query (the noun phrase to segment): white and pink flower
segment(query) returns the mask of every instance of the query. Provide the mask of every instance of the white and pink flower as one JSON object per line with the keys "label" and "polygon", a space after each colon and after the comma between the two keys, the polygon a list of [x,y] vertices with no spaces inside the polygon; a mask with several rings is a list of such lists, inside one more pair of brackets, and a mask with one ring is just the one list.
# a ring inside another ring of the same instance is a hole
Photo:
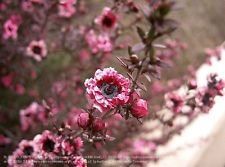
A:
{"label": "white and pink flower", "polygon": [[31,41],[29,45],[26,50],[27,56],[34,58],[35,60],[39,62],[47,56],[47,49],[46,44],[44,40],[40,40],[36,41]]}
{"label": "white and pink flower", "polygon": [[95,74],[94,78],[86,79],[85,83],[87,94],[93,104],[93,106],[97,108],[101,111],[106,111],[108,110],[127,103],[129,99],[129,94],[130,90],[129,85],[130,87],[130,81],[122,75],[117,72],[114,68],[106,68],[102,70],[98,69],[95,73]]}
{"label": "white and pink flower", "polygon": [[47,130],[46,130],[41,134],[39,134],[35,136],[33,140],[35,143],[37,145],[39,154],[38,155],[38,159],[43,160],[48,159],[52,159],[56,158],[57,154],[60,150],[59,151],[61,141],[60,138],[51,132]]}

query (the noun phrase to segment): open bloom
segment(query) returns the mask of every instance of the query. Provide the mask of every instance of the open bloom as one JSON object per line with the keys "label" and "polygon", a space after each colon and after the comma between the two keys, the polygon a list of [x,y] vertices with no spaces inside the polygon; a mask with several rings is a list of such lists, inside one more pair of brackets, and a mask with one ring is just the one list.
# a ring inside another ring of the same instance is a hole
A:
{"label": "open bloom", "polygon": [[99,16],[95,19],[95,23],[99,25],[103,30],[111,30],[115,29],[115,28],[117,25],[117,20],[118,20],[117,16],[109,7],[105,7],[102,12],[100,16]]}
{"label": "open bloom", "polygon": [[3,28],[3,37],[4,39],[8,39],[10,38],[14,40],[16,40],[18,35],[17,34],[18,29],[20,24],[21,24],[21,17],[16,15],[13,15],[4,23]]}
{"label": "open bloom", "polygon": [[59,151],[59,147],[61,142],[59,138],[54,134],[51,132],[47,130],[46,130],[41,134],[39,134],[35,136],[33,141],[34,141],[38,148],[38,158],[43,159],[54,159]]}
{"label": "open bloom", "polygon": [[9,156],[8,161],[9,166],[18,167],[29,167],[34,165],[33,161],[35,157],[37,152],[37,148],[34,142],[33,141],[23,140],[19,143],[19,144],[17,149],[15,150],[11,156]]}
{"label": "open bloom", "polygon": [[76,4],[76,0],[60,0],[58,8],[59,10],[59,16],[67,18],[69,18],[75,13],[75,9],[74,4]]}
{"label": "open bloom", "polygon": [[28,47],[27,48],[26,52],[28,56],[33,58],[37,61],[39,62],[40,61],[47,56],[47,48],[45,43],[44,40],[41,40],[37,41],[31,41]]}
{"label": "open bloom", "polygon": [[98,108],[101,111],[105,111],[116,107],[120,105],[123,105],[127,103],[129,99],[129,94],[130,90],[129,88],[130,84],[129,79],[125,78],[123,75],[119,74],[118,73],[114,68],[106,68],[102,70],[98,69],[95,73],[95,74],[94,78],[86,79],[85,83],[87,94],[92,102],[94,107]]}

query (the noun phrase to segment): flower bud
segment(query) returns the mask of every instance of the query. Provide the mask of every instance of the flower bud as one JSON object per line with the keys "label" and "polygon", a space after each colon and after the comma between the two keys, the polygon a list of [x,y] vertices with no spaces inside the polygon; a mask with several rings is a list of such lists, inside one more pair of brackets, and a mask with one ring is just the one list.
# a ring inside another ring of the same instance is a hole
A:
{"label": "flower bud", "polygon": [[89,118],[90,120],[89,115],[89,113],[82,113],[80,114],[79,115],[77,121],[78,126],[84,129],[86,129],[89,123]]}
{"label": "flower bud", "polygon": [[103,130],[106,126],[105,122],[101,119],[100,118],[96,118],[93,123],[93,130],[98,132]]}
{"label": "flower bud", "polygon": [[130,59],[133,64],[135,64],[139,63],[139,59],[137,55],[136,54],[132,54],[131,56],[130,54]]}
{"label": "flower bud", "polygon": [[131,108],[131,113],[134,117],[139,118],[140,118],[144,117],[148,115],[148,112],[147,101],[146,101],[142,99],[138,99],[135,101],[134,102]]}

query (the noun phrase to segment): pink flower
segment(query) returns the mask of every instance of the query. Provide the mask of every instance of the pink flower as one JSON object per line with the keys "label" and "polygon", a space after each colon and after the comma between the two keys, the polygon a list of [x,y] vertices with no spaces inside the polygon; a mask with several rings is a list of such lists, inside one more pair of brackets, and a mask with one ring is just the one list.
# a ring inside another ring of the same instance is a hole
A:
{"label": "pink flower", "polygon": [[75,156],[77,157],[73,157],[73,164],[77,167],[87,167],[87,162],[84,158],[80,156]]}
{"label": "pink flower", "polygon": [[19,26],[21,23],[21,17],[16,15],[13,15],[4,23],[3,28],[3,38],[6,39],[13,38],[11,39],[16,40],[18,35],[17,33]]}
{"label": "pink flower", "polygon": [[46,45],[44,41],[45,40],[41,40],[37,41],[31,41],[29,45],[26,50],[27,56],[34,58],[35,60],[39,62],[40,61],[47,56],[47,50]]}
{"label": "pink flower", "polygon": [[93,130],[97,132],[99,132],[105,129],[106,125],[106,124],[102,119],[98,118],[96,118],[93,123]]}
{"label": "pink flower", "polygon": [[18,95],[23,95],[25,93],[25,89],[23,85],[19,84],[16,84],[16,85],[15,89]]}
{"label": "pink flower", "polygon": [[34,162],[33,161],[35,157],[38,150],[38,149],[33,141],[23,140],[19,143],[19,144],[17,149],[15,150],[11,156],[9,156],[8,161],[9,166],[18,167],[29,167],[34,166]]}
{"label": "pink flower", "polygon": [[113,12],[109,7],[105,7],[102,12],[100,16],[99,16],[95,19],[95,23],[99,25],[103,30],[114,30],[116,28],[117,24],[117,19],[118,19],[115,13],[113,13]]}
{"label": "pink flower", "polygon": [[167,107],[169,108],[175,113],[181,112],[182,106],[183,108],[184,101],[182,97],[175,92],[169,92],[171,93],[167,93],[165,96],[166,102]]}
{"label": "pink flower", "polygon": [[89,115],[89,113],[82,113],[80,114],[79,115],[77,121],[79,127],[84,128],[82,129],[86,129],[89,124],[90,121],[88,120],[90,120]]}
{"label": "pink flower", "polygon": [[149,141],[142,139],[137,139],[133,141],[132,146],[133,152],[143,154],[148,154],[156,151],[157,147],[156,144],[150,141]]}
{"label": "pink flower", "polygon": [[12,83],[13,79],[13,74],[9,74],[4,76],[1,78],[1,80],[2,84],[6,87],[10,87]]}
{"label": "pink flower", "polygon": [[96,33],[92,30],[90,30],[85,37],[86,40],[90,48],[93,53],[97,53],[102,51],[103,52],[111,52],[113,48],[113,46],[111,42],[110,37],[109,38],[108,34],[104,34],[96,35]]}
{"label": "pink flower", "polygon": [[75,13],[75,9],[74,4],[76,4],[76,0],[60,0],[58,8],[59,10],[59,16],[67,18],[69,18]]}
{"label": "pink flower", "polygon": [[119,74],[118,73],[114,68],[106,68],[102,70],[98,69],[95,73],[95,74],[94,78],[86,79],[85,83],[87,94],[93,104],[93,106],[97,108],[101,111],[108,111],[108,110],[127,103],[129,99],[129,94],[130,90],[129,88],[130,84],[129,79],[125,78],[123,75]]}
{"label": "pink flower", "polygon": [[21,129],[24,131],[26,131],[31,128],[34,128],[37,122],[42,122],[43,124],[47,122],[47,114],[45,110],[42,106],[35,102],[34,101],[31,105],[24,109],[20,111],[20,117]]}
{"label": "pink flower", "polygon": [[61,146],[63,150],[67,155],[76,154],[83,146],[83,142],[81,138],[79,136],[78,138],[72,139],[66,139],[61,142]]}
{"label": "pink flower", "polygon": [[142,118],[147,116],[148,114],[148,112],[147,101],[146,101],[142,99],[138,99],[134,101],[131,108],[131,113],[134,117],[138,118]]}
{"label": "pink flower", "polygon": [[21,6],[22,10],[26,12],[32,12],[33,10],[33,5],[31,1],[27,0],[23,1],[22,0]]}
{"label": "pink flower", "polygon": [[37,146],[39,151],[38,158],[43,159],[54,159],[59,151],[59,147],[61,142],[59,138],[54,134],[51,132],[47,130],[46,130],[41,134],[39,134],[35,136],[33,140]]}

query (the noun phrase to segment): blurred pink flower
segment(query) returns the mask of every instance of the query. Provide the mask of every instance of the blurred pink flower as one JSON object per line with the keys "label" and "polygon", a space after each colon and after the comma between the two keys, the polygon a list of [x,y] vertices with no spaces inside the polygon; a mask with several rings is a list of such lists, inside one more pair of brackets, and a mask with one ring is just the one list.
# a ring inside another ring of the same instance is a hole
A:
{"label": "blurred pink flower", "polygon": [[34,142],[33,141],[23,140],[19,143],[19,144],[17,149],[15,150],[11,156],[9,156],[8,161],[9,166],[18,167],[29,167],[34,166],[34,159],[37,154],[38,149]]}
{"label": "blurred pink flower", "polygon": [[43,106],[42,106],[35,102],[33,102],[26,108],[21,110],[20,113],[20,118],[21,128],[23,131],[27,131],[28,129],[33,128],[35,127],[37,122],[42,122],[40,123],[46,124],[47,122],[47,114]]}
{"label": "blurred pink flower", "polygon": [[70,18],[75,12],[76,11],[74,5],[76,4],[76,0],[59,0],[59,7],[58,5],[59,12],[59,16],[67,18]]}
{"label": "blurred pink flower", "polygon": [[22,20],[21,16],[17,15],[13,15],[4,23],[3,28],[3,37],[4,39],[8,39],[10,38],[14,40],[16,40],[18,35],[17,33],[19,26],[20,25]]}
{"label": "blurred pink flower", "polygon": [[94,20],[96,24],[98,24],[102,29],[103,30],[114,30],[116,28],[118,19],[117,15],[108,7],[105,7],[102,12],[100,16],[99,16]]}
{"label": "blurred pink flower", "polygon": [[27,56],[34,58],[35,60],[39,62],[40,61],[47,56],[47,49],[46,44],[44,40],[40,40],[38,41],[31,41],[29,45],[26,50]]}
{"label": "blurred pink flower", "polygon": [[130,89],[129,90],[130,83],[129,79],[125,78],[123,75],[119,74],[118,73],[114,68],[106,68],[102,70],[98,69],[95,73],[95,74],[94,78],[86,79],[85,83],[87,94],[91,101],[93,105],[101,111],[107,111],[120,105],[123,105],[127,103],[129,99],[129,95]]}
{"label": "blurred pink flower", "polygon": [[181,112],[182,106],[183,108],[184,101],[183,99],[178,93],[174,92],[170,92],[166,94],[165,97],[167,107],[172,110],[172,112],[176,113]]}
{"label": "blurred pink flower", "polygon": [[97,35],[93,30],[91,30],[86,34],[85,38],[92,52],[95,53],[102,51],[103,52],[111,52],[113,48],[113,46],[109,36],[107,35],[109,34],[101,34]]}
{"label": "blurred pink flower", "polygon": [[6,87],[7,87],[7,88],[11,86],[13,79],[13,74],[10,74],[3,76],[1,79],[2,84]]}
{"label": "blurred pink flower", "polygon": [[23,95],[25,93],[25,89],[23,85],[21,84],[16,84],[15,90],[18,95]]}
{"label": "blurred pink flower", "polygon": [[77,167],[87,167],[87,162],[83,157],[79,156],[75,156],[74,158],[73,156],[73,164]]}

